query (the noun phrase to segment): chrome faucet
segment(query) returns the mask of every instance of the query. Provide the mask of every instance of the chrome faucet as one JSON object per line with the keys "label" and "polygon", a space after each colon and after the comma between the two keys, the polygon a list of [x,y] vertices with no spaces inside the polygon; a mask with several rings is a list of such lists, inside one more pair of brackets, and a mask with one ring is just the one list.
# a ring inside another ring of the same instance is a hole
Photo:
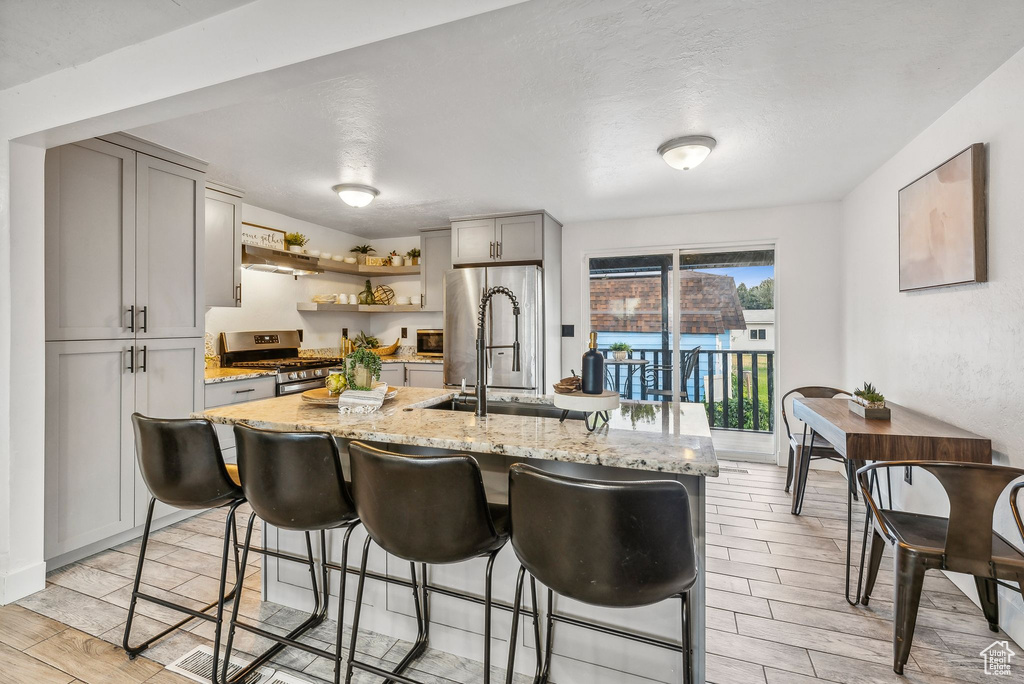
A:
{"label": "chrome faucet", "polygon": [[[509,348],[513,349],[512,371],[517,372],[521,370],[519,333],[519,322],[520,308],[515,295],[511,290],[503,286],[495,286],[485,291],[482,296],[479,307],[478,324],[476,342],[477,366],[476,399],[475,415],[481,417],[487,415],[486,383],[486,353],[488,349],[501,348]],[[487,307],[493,297],[498,294],[506,295],[512,303],[515,325],[515,337],[512,345],[501,345],[487,346],[486,341],[486,333],[485,328]]]}

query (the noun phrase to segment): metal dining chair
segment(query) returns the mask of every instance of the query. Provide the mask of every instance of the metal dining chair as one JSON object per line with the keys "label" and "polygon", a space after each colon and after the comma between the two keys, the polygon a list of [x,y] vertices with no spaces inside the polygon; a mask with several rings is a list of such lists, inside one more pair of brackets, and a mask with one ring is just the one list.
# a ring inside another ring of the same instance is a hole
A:
{"label": "metal dining chair", "polygon": [[[781,414],[786,429],[789,446],[785,492],[789,493],[793,485],[797,485],[797,495],[794,502],[794,514],[798,514],[803,502],[803,497],[811,460],[823,459],[843,463],[846,469],[850,487],[856,500],[857,495],[852,464],[837,452],[824,439],[815,444],[816,434],[812,429],[809,443],[806,438],[807,429],[805,425],[803,439],[794,436],[788,419],[787,408],[787,399],[795,395],[804,398],[834,398],[844,396],[851,396],[848,391],[826,386],[804,386],[791,389],[783,395],[781,403]],[[804,458],[805,453],[811,453],[811,459]]]}
{"label": "metal dining chair", "polygon": [[[938,569],[974,575],[983,612],[992,631],[998,631],[997,586],[1024,593],[1024,553],[993,529],[993,510],[1002,493],[1013,480],[1024,476],[1024,469],[982,464],[923,461],[900,461],[870,464],[857,471],[864,497],[872,513],[873,531],[868,569],[862,603],[867,605],[875,583],[886,543],[894,547],[895,584],[893,630],[894,672],[901,675],[910,654],[924,577],[927,570]],[[949,503],[949,516],[945,517],[881,508],[871,495],[867,476],[878,469],[920,467],[934,476],[943,487]],[[1016,498],[1024,486],[1024,481],[1014,486],[1010,493],[1010,504],[1019,533],[1024,541],[1024,528]],[[1021,583],[1018,587],[1006,584],[1005,580]]]}
{"label": "metal dining chair", "polygon": [[[670,378],[670,374],[673,370],[672,365],[649,365],[644,368],[641,378],[643,390],[646,394],[662,398],[666,401],[672,401],[673,391],[670,379],[667,387],[659,387],[666,375]],[[691,401],[689,397],[687,383],[697,368],[701,347],[697,346],[689,351],[683,353],[683,358],[681,380],[681,393],[682,401],[687,402]]]}

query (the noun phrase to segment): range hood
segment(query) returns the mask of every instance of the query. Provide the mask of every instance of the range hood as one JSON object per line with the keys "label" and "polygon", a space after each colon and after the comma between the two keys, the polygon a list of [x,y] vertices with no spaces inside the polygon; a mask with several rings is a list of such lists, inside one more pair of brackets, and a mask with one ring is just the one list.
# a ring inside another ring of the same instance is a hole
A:
{"label": "range hood", "polygon": [[298,276],[325,272],[318,265],[319,260],[317,257],[280,250],[250,245],[242,245],[242,267],[257,271],[279,273]]}

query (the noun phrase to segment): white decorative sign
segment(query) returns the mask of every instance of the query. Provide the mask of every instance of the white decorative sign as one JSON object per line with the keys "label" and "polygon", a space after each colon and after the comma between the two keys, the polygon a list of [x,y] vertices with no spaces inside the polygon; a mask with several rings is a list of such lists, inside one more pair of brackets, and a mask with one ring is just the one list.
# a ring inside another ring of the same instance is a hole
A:
{"label": "white decorative sign", "polygon": [[242,227],[241,242],[246,245],[283,250],[286,249],[284,242],[285,232],[253,224],[243,222]]}

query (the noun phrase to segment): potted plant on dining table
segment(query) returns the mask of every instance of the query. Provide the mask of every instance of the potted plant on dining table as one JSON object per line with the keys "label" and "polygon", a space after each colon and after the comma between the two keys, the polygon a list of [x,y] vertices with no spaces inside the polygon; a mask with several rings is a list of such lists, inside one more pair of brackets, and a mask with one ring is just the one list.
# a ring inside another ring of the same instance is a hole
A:
{"label": "potted plant on dining table", "polygon": [[865,419],[878,420],[889,420],[891,416],[890,410],[886,405],[885,398],[871,383],[865,382],[862,387],[855,390],[853,399],[849,400],[849,407],[851,411]]}
{"label": "potted plant on dining table", "polygon": [[628,355],[632,350],[631,346],[623,342],[616,342],[611,344],[609,348],[612,351],[614,360],[619,361],[627,360]]}

